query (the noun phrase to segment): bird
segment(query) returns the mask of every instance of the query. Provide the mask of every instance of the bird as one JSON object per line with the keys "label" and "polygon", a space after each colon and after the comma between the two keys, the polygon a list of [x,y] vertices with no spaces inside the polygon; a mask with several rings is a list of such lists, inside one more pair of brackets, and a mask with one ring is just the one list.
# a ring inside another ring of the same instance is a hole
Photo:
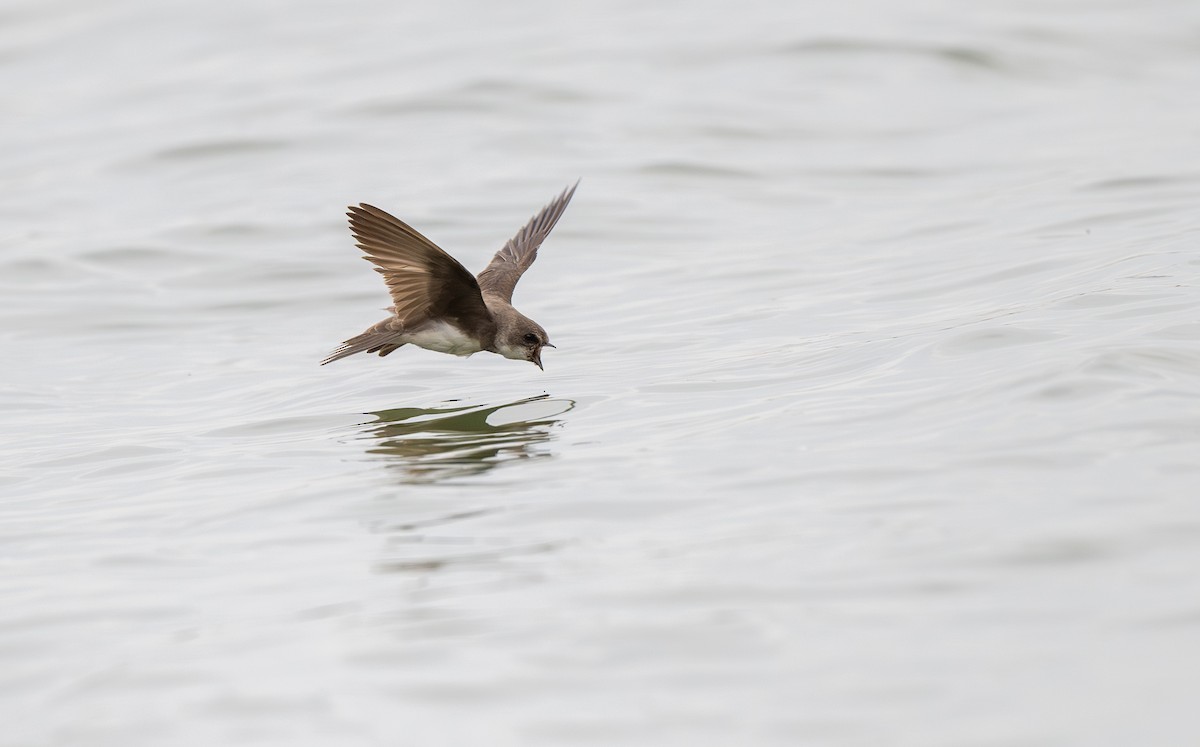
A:
{"label": "bird", "polygon": [[554,348],[544,328],[512,307],[512,294],[517,283],[536,258],[538,250],[564,212],[579,184],[578,180],[535,214],[494,256],[486,268],[475,277],[456,259],[404,222],[377,207],[364,203],[348,208],[349,227],[358,247],[383,277],[394,305],[387,309],[392,315],[345,341],[321,362],[321,366],[364,351],[384,357],[408,343],[432,351],[466,357],[481,351],[499,354],[508,359],[530,361],[544,371],[541,356],[544,347]]}

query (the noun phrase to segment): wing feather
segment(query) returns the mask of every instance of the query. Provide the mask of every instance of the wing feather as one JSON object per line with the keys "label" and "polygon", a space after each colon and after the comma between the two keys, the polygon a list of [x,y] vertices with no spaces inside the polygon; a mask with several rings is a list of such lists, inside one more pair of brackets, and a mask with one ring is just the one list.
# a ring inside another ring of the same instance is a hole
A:
{"label": "wing feather", "polygon": [[357,245],[382,276],[392,297],[396,316],[405,328],[413,328],[429,318],[437,317],[456,322],[462,328],[494,330],[494,323],[483,301],[478,282],[459,262],[413,228],[379,208],[364,203],[348,209],[349,224]]}
{"label": "wing feather", "polygon": [[536,258],[538,249],[551,231],[567,207],[578,185],[578,180],[541,210],[507,242],[478,277],[478,285],[483,292],[499,296],[510,303],[515,286],[523,274],[532,264]]}

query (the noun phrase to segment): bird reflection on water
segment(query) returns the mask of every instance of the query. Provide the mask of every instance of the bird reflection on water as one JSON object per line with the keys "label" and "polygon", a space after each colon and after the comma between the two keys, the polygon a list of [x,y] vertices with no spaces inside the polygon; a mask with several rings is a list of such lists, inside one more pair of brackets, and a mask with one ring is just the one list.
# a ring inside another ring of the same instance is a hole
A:
{"label": "bird reflection on water", "polygon": [[364,434],[376,442],[367,453],[385,457],[387,466],[396,470],[403,483],[428,483],[481,474],[508,462],[548,457],[549,453],[539,448],[554,440],[553,428],[560,422],[558,417],[574,407],[574,402],[542,395],[503,404],[430,408],[400,408],[372,412],[377,420],[364,425]]}

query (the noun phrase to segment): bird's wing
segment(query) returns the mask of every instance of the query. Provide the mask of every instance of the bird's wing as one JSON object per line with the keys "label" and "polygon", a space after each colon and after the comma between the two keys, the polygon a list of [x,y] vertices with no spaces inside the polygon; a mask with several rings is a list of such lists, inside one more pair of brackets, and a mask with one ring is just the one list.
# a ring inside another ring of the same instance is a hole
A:
{"label": "bird's wing", "polygon": [[537,251],[567,207],[578,185],[578,180],[575,185],[566,189],[538,213],[497,253],[489,264],[478,276],[478,283],[483,292],[494,294],[511,303],[512,294],[517,282],[537,257]]}
{"label": "bird's wing", "polygon": [[492,324],[491,315],[484,304],[478,282],[459,262],[411,227],[386,212],[368,204],[348,208],[350,228],[364,256],[384,278],[394,303],[395,313],[405,327],[410,328],[431,317],[440,317],[459,321],[461,326],[485,327]]}

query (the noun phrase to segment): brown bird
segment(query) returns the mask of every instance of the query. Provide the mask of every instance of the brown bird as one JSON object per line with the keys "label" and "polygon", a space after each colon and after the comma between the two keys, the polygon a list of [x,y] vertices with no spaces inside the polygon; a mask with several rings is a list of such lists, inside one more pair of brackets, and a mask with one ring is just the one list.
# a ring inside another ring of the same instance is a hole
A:
{"label": "brown bird", "polygon": [[539,248],[565,210],[578,185],[578,181],[537,213],[515,236],[510,239],[476,278],[458,261],[408,225],[380,209],[364,203],[348,209],[350,227],[359,248],[384,278],[393,301],[392,315],[346,341],[322,361],[322,365],[361,352],[378,353],[382,358],[405,344],[465,357],[484,350],[512,359],[530,361],[542,369],[541,350],[551,346],[546,330],[511,306],[512,293],[519,279],[535,260]]}

